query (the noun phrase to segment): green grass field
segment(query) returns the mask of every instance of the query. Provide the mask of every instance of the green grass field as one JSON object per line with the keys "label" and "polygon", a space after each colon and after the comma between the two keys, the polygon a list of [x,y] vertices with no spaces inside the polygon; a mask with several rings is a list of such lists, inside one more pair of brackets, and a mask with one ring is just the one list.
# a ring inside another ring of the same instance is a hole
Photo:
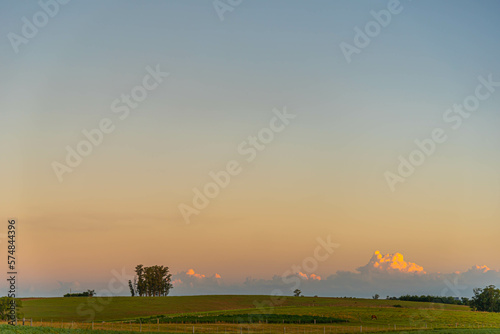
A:
{"label": "green grass field", "polygon": [[7,325],[0,325],[0,333],[5,334],[13,334],[17,333],[28,334],[50,334],[54,333],[67,334],[82,334],[86,333],[99,334],[97,333],[107,334],[111,333],[115,334],[118,332],[106,331],[90,331],[80,330],[58,329],[46,327],[40,328],[42,327],[18,327],[20,326],[15,327]]}
{"label": "green grass field", "polygon": [[[340,317],[349,318],[358,318],[358,313],[370,315],[377,312],[385,316],[391,317],[395,314],[412,313],[414,318],[423,316],[427,313],[438,314],[453,311],[461,311],[469,313],[469,308],[465,306],[386,300],[378,300],[339,298],[298,297],[284,297],[279,301],[272,300],[270,296],[256,295],[216,295],[211,296],[153,297],[115,297],[111,298],[91,297],[23,299],[23,308],[26,318],[53,320],[76,321],[84,321],[94,312],[96,321],[105,321],[129,319],[169,314],[217,314],[244,311],[263,311],[281,314],[298,314]],[[398,303],[403,308],[394,308]],[[259,306],[265,307],[259,310]]]}
{"label": "green grass field", "polygon": [[[5,334],[130,334],[130,331],[98,330],[68,329],[64,329],[45,327],[14,327],[7,325],[0,325],[0,333]],[[500,329],[439,329],[441,330],[412,331],[410,332],[415,334],[419,333],[432,334],[500,334]],[[397,334],[395,333],[407,334],[411,331],[401,331],[403,332],[394,331],[392,332],[378,332],[381,333],[390,333]],[[155,333],[154,331],[150,332],[144,331],[141,333]],[[168,333],[167,331],[162,333]]]}
{"label": "green grass field", "polygon": [[[468,330],[472,328],[500,328],[500,313],[473,312],[466,306],[386,300],[340,298],[298,297],[285,297],[278,301],[268,296],[220,296],[150,297],[120,297],[106,298],[98,297],[50,298],[28,299],[23,300],[25,318],[31,318],[36,322],[43,321],[44,324],[54,323],[87,322],[113,322],[123,324],[135,319],[154,317],[152,323],[156,321],[155,316],[189,316],[189,319],[220,315],[257,314],[280,315],[287,319],[299,318],[305,316],[335,318],[347,320],[348,328],[363,328],[381,331],[394,330],[394,326],[399,329],[461,329]],[[341,328],[341,324],[332,324],[333,328]],[[371,320],[372,315],[376,316],[378,320]]]}
{"label": "green grass field", "polygon": [[0,333],[3,334],[65,334],[130,334],[130,331],[124,331],[90,330],[68,329],[62,329],[46,327],[15,327],[7,325],[0,325]]}
{"label": "green grass field", "polygon": [[[496,334],[500,333],[500,329],[451,329],[453,330],[447,329],[442,329],[438,330],[433,330],[425,331],[426,334]],[[416,331],[415,334],[417,333]]]}

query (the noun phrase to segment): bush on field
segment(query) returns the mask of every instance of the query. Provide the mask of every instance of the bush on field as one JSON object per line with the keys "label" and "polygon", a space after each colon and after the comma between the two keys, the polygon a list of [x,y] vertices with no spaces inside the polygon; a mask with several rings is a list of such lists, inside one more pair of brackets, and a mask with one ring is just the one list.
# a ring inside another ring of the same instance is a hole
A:
{"label": "bush on field", "polygon": [[311,324],[315,323],[319,324],[348,322],[347,320],[338,318],[317,316],[301,315],[271,314],[221,314],[223,315],[203,316],[196,316],[192,315],[188,316],[180,316],[172,317],[162,316],[138,319],[137,322],[148,323],[155,323],[159,320],[160,323],[235,323],[239,324],[256,323],[264,323],[275,324],[279,323],[294,324]]}
{"label": "bush on field", "polygon": [[87,291],[80,293],[68,293],[63,296],[65,297],[93,297],[95,294],[95,290],[87,290]]}
{"label": "bush on field", "polygon": [[387,299],[392,300],[408,301],[423,302],[441,303],[445,304],[462,305],[468,305],[470,299],[466,298],[456,299],[453,297],[440,296],[424,295],[419,296],[417,295],[404,295],[400,297],[391,297],[387,296]]}

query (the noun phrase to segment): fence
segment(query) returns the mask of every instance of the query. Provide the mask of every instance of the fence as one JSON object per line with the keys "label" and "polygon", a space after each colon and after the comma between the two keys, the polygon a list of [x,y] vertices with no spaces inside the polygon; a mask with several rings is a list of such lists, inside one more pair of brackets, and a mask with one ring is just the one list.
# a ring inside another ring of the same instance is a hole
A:
{"label": "fence", "polygon": [[312,325],[314,324],[300,325],[262,324],[226,324],[222,323],[216,324],[174,324],[150,323],[140,324],[129,321],[99,322],[93,322],[57,321],[52,320],[48,321],[28,319],[17,319],[17,326],[47,327],[67,329],[105,330],[150,333],[209,334],[336,334],[371,333],[393,331],[405,331],[435,329],[446,328],[494,328],[484,324],[470,325],[472,324],[462,325],[457,323],[453,324],[435,324],[431,325],[423,324],[411,326],[391,325],[363,325],[359,326],[339,325]]}

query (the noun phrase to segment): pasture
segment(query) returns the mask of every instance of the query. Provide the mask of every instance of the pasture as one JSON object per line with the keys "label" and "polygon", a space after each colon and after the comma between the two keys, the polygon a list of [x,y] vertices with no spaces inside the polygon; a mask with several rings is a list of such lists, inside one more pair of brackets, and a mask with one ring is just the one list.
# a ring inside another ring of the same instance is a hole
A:
{"label": "pasture", "polygon": [[268,296],[242,295],[224,296],[211,296],[156,297],[119,297],[105,298],[99,297],[51,298],[23,299],[25,319],[33,319],[33,326],[49,326],[60,329],[105,329],[130,332],[132,331],[174,333],[253,334],[318,334],[406,331],[424,330],[428,333],[439,333],[435,330],[450,330],[456,333],[465,333],[472,330],[491,330],[500,328],[500,313],[473,312],[466,306],[392,300],[357,299],[351,298],[285,297],[278,299]]}
{"label": "pasture", "polygon": [[[465,306],[388,300],[357,299],[351,298],[293,297],[273,297],[262,295],[214,295],[210,296],[151,297],[117,297],[107,298],[103,297],[43,298],[23,299],[23,310],[26,318],[41,319],[60,321],[87,321],[92,315],[95,321],[102,321],[123,320],[160,315],[210,315],[245,311],[245,312],[309,315],[336,317],[363,320],[375,312],[379,312],[383,316],[379,320],[383,321],[394,314],[409,313],[413,314],[413,318],[421,317],[427,314],[437,315],[451,311],[463,311],[469,313],[469,308]],[[393,305],[401,305],[400,310]]]}

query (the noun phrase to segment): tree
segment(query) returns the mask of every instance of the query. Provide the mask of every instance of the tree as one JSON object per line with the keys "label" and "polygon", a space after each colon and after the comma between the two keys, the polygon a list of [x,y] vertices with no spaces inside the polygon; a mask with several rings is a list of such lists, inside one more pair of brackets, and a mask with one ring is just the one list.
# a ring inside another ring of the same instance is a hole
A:
{"label": "tree", "polygon": [[[137,275],[134,279],[134,283],[131,292],[135,289],[133,295],[146,296],[167,296],[169,292],[173,287],[171,283],[171,275],[168,267],[160,266],[156,265],[151,267],[145,267],[142,265],[137,265],[135,270]],[[131,284],[129,281],[129,288]]]}
{"label": "tree", "polygon": [[129,280],[128,283],[132,298],[133,297],[135,296],[135,292],[133,284],[131,280]]}
{"label": "tree", "polygon": [[300,297],[301,293],[302,293],[300,289],[295,289],[293,292],[295,297]]}
{"label": "tree", "polygon": [[12,308],[12,304],[15,303],[16,310],[16,314],[17,318],[21,318],[25,316],[19,311],[22,307],[22,302],[20,299],[16,299],[11,297],[1,297],[0,300],[0,319],[3,320],[8,320]]}
{"label": "tree", "polygon": [[475,311],[500,312],[500,289],[497,289],[494,285],[490,285],[484,288],[473,288],[474,295],[469,302],[471,309]]}
{"label": "tree", "polygon": [[144,278],[143,271],[144,273],[143,265],[141,264],[139,265],[137,265],[135,269],[137,276],[135,280],[135,284],[136,292],[139,296],[143,296],[144,294],[144,286],[145,288]]}
{"label": "tree", "polygon": [[380,295],[378,294],[374,294],[376,295],[372,296],[373,299],[379,299]]}

